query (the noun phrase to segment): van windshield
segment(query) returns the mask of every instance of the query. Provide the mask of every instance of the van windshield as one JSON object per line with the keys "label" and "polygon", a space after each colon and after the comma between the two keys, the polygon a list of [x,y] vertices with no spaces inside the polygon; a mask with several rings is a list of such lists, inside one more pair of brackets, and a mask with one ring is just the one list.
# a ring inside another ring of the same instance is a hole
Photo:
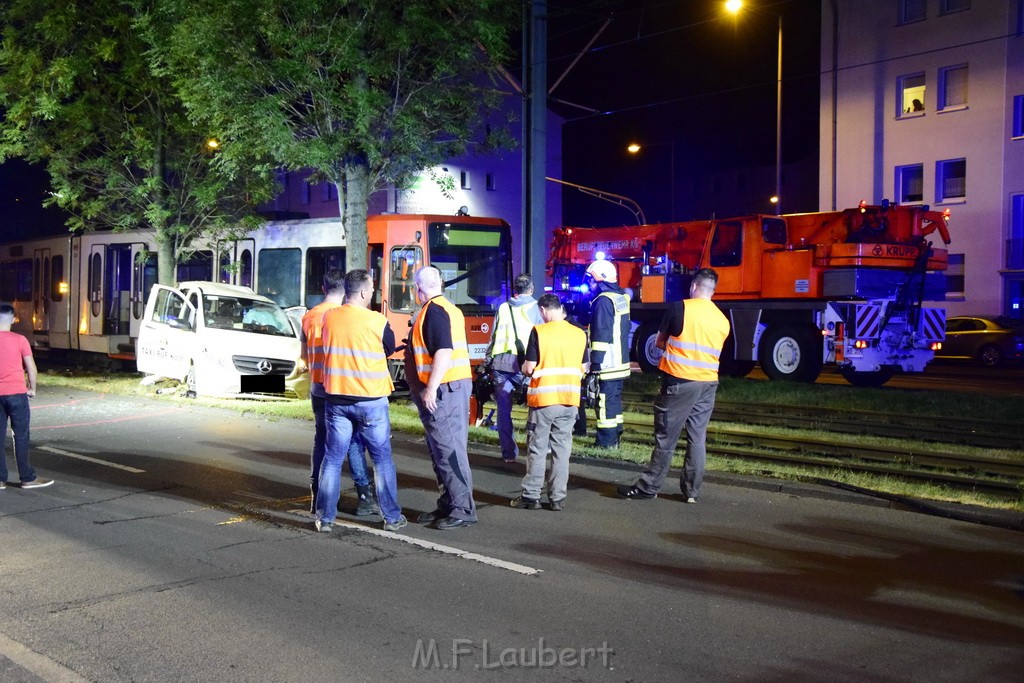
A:
{"label": "van windshield", "polygon": [[204,318],[206,327],[215,329],[234,330],[279,336],[294,337],[295,333],[290,322],[281,308],[274,303],[238,297],[214,295],[205,295],[203,301]]}

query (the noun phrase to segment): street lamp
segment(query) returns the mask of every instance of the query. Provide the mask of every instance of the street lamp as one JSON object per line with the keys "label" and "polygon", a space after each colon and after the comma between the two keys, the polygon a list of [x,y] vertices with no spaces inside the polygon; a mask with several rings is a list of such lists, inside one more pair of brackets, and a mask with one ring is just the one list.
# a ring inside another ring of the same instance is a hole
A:
{"label": "street lamp", "polygon": [[674,142],[651,143],[643,145],[633,142],[628,145],[626,149],[631,154],[637,154],[645,147],[667,146],[670,150],[670,211],[669,222],[675,221],[676,216],[675,209],[675,157],[674,153],[675,147]]}
{"label": "street lamp", "polygon": [[[776,118],[776,157],[775,180],[775,196],[771,199],[775,206],[775,214],[780,215],[782,211],[781,174],[782,122],[782,67],[783,45],[783,26],[781,13],[778,17],[777,60]],[[726,0],[725,5],[726,10],[736,16],[744,8],[744,3],[740,0]],[[750,9],[751,12],[760,13],[755,10]]]}

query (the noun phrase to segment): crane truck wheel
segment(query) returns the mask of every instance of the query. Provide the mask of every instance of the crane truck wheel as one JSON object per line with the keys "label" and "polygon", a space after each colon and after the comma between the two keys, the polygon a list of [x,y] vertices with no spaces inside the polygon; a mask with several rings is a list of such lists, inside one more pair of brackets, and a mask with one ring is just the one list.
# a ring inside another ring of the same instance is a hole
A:
{"label": "crane truck wheel", "polygon": [[759,356],[761,367],[770,380],[776,380],[811,383],[816,380],[821,371],[823,363],[822,337],[812,327],[796,324],[770,326],[762,338]]}
{"label": "crane truck wheel", "polygon": [[840,371],[845,380],[851,384],[858,387],[877,387],[886,383],[895,373],[896,367],[891,365],[886,365],[875,371],[856,371],[851,368],[841,368]]}
{"label": "crane truck wheel", "polygon": [[656,346],[656,341],[660,326],[655,322],[645,322],[638,327],[633,337],[633,355],[643,373],[656,373],[663,351]]}

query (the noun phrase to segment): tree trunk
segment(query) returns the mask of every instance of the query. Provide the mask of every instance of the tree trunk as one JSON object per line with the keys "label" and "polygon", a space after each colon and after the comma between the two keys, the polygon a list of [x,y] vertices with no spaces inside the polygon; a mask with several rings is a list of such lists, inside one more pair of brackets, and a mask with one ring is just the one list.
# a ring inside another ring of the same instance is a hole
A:
{"label": "tree trunk", "polygon": [[346,163],[344,170],[344,192],[339,185],[339,200],[342,204],[341,209],[345,230],[346,246],[346,268],[350,270],[358,268],[366,270],[368,262],[368,246],[367,221],[370,177],[365,164],[356,163]]}
{"label": "tree trunk", "polygon": [[176,261],[174,252],[173,241],[166,236],[157,236],[157,267],[158,283],[167,286],[172,286],[177,285],[175,281]]}

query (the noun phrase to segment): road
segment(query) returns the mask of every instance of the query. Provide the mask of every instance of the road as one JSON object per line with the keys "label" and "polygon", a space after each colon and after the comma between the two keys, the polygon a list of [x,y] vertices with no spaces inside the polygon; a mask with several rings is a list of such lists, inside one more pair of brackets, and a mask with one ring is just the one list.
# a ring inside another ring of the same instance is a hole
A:
{"label": "road", "polygon": [[[0,557],[0,681],[273,681],[566,680],[570,681],[791,680],[1020,680],[1024,656],[1024,533],[859,503],[808,486],[775,491],[710,481],[698,505],[687,505],[673,490],[653,501],[620,501],[613,496],[614,483],[632,480],[629,468],[574,462],[566,512],[524,511],[507,508],[523,470],[502,465],[496,453],[475,449],[472,458],[481,524],[443,533],[413,524],[397,535],[378,531],[380,522],[341,515],[352,526],[317,535],[304,508],[310,424],[291,420],[274,421],[186,404],[122,398],[43,387],[33,406],[33,460],[41,475],[58,479],[49,489],[0,491],[4,551]],[[436,490],[422,440],[395,436],[401,502],[409,518],[432,508]],[[353,505],[349,488],[341,505]]]}

